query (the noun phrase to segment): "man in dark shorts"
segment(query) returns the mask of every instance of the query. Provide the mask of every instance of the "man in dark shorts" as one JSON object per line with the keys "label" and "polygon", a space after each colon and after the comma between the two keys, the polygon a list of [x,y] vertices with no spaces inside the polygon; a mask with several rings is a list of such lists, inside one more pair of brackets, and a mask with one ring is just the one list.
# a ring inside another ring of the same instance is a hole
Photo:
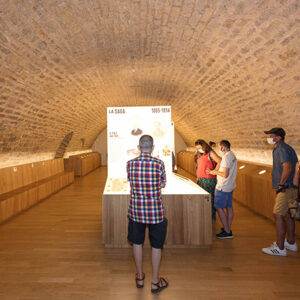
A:
{"label": "man in dark shorts", "polygon": [[128,226],[128,239],[133,245],[133,253],[137,269],[136,278],[136,287],[141,289],[144,285],[145,274],[143,273],[142,258],[142,254],[146,225],[149,225],[149,236],[152,249],[152,280],[151,293],[157,293],[168,286],[168,281],[163,278],[159,278],[159,270],[161,258],[161,254],[166,235],[167,225],[167,221],[164,215],[164,209],[161,194],[161,188],[165,187],[166,181],[166,176],[164,163],[160,159],[150,156],[154,148],[153,143],[153,138],[148,135],[144,135],[140,138],[138,148],[140,151],[140,156],[127,162],[127,168],[128,180],[130,183],[130,202],[128,210],[129,223]]}

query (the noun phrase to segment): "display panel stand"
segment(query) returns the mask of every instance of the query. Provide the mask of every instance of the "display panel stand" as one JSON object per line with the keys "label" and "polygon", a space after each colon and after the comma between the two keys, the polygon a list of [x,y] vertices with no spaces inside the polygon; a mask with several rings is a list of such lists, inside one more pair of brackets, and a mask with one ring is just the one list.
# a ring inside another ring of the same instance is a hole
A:
{"label": "display panel stand", "polygon": [[[168,223],[167,235],[165,245],[166,248],[184,248],[209,247],[212,242],[211,200],[210,195],[193,182],[187,179],[174,174],[170,177],[168,187],[163,192],[163,197],[165,211]],[[129,188],[118,192],[111,191],[108,179],[102,199],[103,244],[108,248],[126,248],[130,246],[127,240],[127,235],[128,221],[127,212],[130,199]],[[145,247],[149,246],[148,237],[146,235]],[[182,195],[178,189],[184,192]]]}
{"label": "display panel stand", "polygon": [[[107,107],[108,152],[108,176],[102,200],[103,244],[107,247],[117,248],[122,247],[129,247],[127,240],[128,219],[127,214],[130,197],[130,188],[127,179],[126,162],[140,155],[137,147],[140,137],[145,134],[151,135],[154,140],[154,148],[151,155],[164,161],[167,180],[166,186],[162,191],[162,196],[164,203],[165,213],[168,220],[168,226],[165,246],[170,248],[209,247],[212,242],[211,204],[210,195],[189,179],[172,173],[172,152],[175,152],[174,145],[174,125],[171,121],[171,106],[146,106],[144,107]],[[144,246],[149,246],[148,237]]]}

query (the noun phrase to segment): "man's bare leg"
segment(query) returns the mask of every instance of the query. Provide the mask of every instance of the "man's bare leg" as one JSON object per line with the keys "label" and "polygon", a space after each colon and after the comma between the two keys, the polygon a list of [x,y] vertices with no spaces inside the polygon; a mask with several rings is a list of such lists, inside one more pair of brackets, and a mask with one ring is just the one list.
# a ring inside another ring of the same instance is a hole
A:
{"label": "man's bare leg", "polygon": [[[138,278],[143,278],[143,265],[142,267],[143,261],[143,256],[142,258],[143,252],[143,245],[133,244],[133,253],[137,270]],[[138,280],[138,282],[137,283],[141,285],[143,284],[143,280]]]}
{"label": "man's bare leg", "polygon": [[[159,287],[165,286],[165,287],[169,284],[163,281],[161,282],[159,283],[159,274],[160,265],[161,259],[161,255],[162,251],[161,249],[153,248],[152,249],[152,283],[158,283],[160,284],[159,285]],[[158,289],[158,286],[152,284],[151,287],[151,289]]]}
{"label": "man's bare leg", "polygon": [[276,226],[277,238],[277,245],[282,251],[284,248],[284,241],[286,232],[285,223],[284,217],[278,214],[274,214]]}
{"label": "man's bare leg", "polygon": [[[161,259],[161,255],[162,249],[152,248],[152,283],[158,283],[159,279],[159,271]],[[152,284],[152,289],[158,288]]]}
{"label": "man's bare leg", "polygon": [[231,227],[233,219],[234,214],[233,212],[233,208],[227,208],[227,220],[229,232],[231,231]]}
{"label": "man's bare leg", "polygon": [[227,217],[227,216],[223,208],[217,208],[217,211],[219,215],[221,221],[223,225],[225,231],[229,233],[230,231],[228,224]]}
{"label": "man's bare leg", "polygon": [[295,243],[295,222],[293,218],[291,218],[289,211],[285,217],[286,228],[287,238],[288,243],[293,244]]}

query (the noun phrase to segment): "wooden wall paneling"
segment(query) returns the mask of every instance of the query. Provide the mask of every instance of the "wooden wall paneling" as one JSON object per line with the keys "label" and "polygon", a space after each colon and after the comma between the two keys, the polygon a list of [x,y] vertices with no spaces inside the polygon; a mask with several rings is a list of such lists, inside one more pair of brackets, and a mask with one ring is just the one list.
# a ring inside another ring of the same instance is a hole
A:
{"label": "wooden wall paneling", "polygon": [[10,171],[8,169],[10,168],[4,168],[0,169],[0,194],[4,193],[10,190],[11,187],[9,185],[11,182],[11,180],[7,180],[7,177],[11,176],[10,175]]}
{"label": "wooden wall paneling", "polygon": [[70,157],[66,159],[64,159],[64,170],[67,171],[75,171],[75,169],[76,159],[74,157]]}
{"label": "wooden wall paneling", "polygon": [[4,168],[0,169],[0,194],[3,194],[12,190],[13,190],[13,186],[14,182],[12,176],[12,167],[6,167],[8,168]]}
{"label": "wooden wall paneling", "polygon": [[[256,165],[253,165],[241,162],[238,162],[238,167],[236,183],[236,187],[234,191],[234,198],[238,201],[248,206],[251,201],[252,196],[251,194],[252,189],[248,189],[245,187],[252,186],[251,177],[248,176],[259,169]],[[246,166],[242,169],[240,169],[241,166]]]}
{"label": "wooden wall paneling", "polygon": [[45,198],[52,193],[54,193],[55,189],[55,188],[52,187],[51,184],[52,181],[48,182],[46,182],[38,186],[37,191],[38,197],[39,199],[43,199]]}
{"label": "wooden wall paneling", "polygon": [[188,172],[190,173],[189,168],[189,157],[187,152],[185,152],[184,155],[184,169]]}
{"label": "wooden wall paneling", "polygon": [[188,152],[186,152],[185,157],[186,155],[185,167],[187,171],[191,174],[192,172],[191,173],[191,168],[190,153]]}
{"label": "wooden wall paneling", "polygon": [[[272,188],[272,167],[267,165],[250,163],[248,162],[239,161],[238,164],[237,182],[237,186],[234,192],[234,196],[235,200],[245,205],[255,212],[273,220],[273,212],[274,200],[276,195],[274,190]],[[265,170],[267,171],[265,173],[259,174],[259,172]],[[238,168],[243,165],[246,167],[242,169]]]}
{"label": "wooden wall paneling", "polygon": [[[21,212],[27,209],[41,200],[46,198],[52,194],[56,192],[65,186],[68,185],[74,181],[74,172],[66,172],[64,173],[60,173],[47,179],[44,178],[41,183],[37,182],[26,187],[19,192],[12,192],[8,194],[7,198],[0,199],[0,224]],[[48,167],[55,167],[51,169],[54,172],[61,170],[60,162],[55,162],[55,164],[47,164]],[[26,165],[26,174],[30,174],[30,170]]]}
{"label": "wooden wall paneling", "polygon": [[184,152],[181,151],[177,153],[176,160],[177,168],[180,167],[182,168],[182,153]]}
{"label": "wooden wall paneling", "polygon": [[55,175],[56,174],[64,171],[63,166],[63,160],[62,158],[59,158],[55,159],[51,161],[50,160],[51,167],[50,165],[51,171],[51,175]]}
{"label": "wooden wall paneling", "polygon": [[186,164],[187,159],[186,152],[184,152],[182,158],[182,168],[188,172]]}
{"label": "wooden wall paneling", "polygon": [[75,166],[75,176],[83,176],[82,169],[82,159],[80,158],[75,158],[75,162],[76,160],[75,164],[76,168]]}
{"label": "wooden wall paneling", "polygon": [[197,182],[197,180],[196,176],[193,175],[183,169],[179,167],[178,169],[177,167],[177,173],[190,179],[194,182]]}
{"label": "wooden wall paneling", "polygon": [[196,164],[194,160],[194,152],[188,151],[182,151],[178,153],[178,162],[177,167],[178,167],[190,174],[189,177],[194,179],[195,176],[196,178]]}
{"label": "wooden wall paneling", "polygon": [[87,174],[96,168],[100,166],[101,166],[101,154],[94,152],[93,153],[89,153],[71,156],[70,156],[68,160],[65,160],[65,168],[68,170],[74,170],[75,172],[75,176],[83,176]]}
{"label": "wooden wall paneling", "polygon": [[13,180],[16,181],[16,185],[14,185],[14,189],[30,184],[35,181],[37,181],[37,179],[35,179],[32,164],[27,164],[23,165],[17,166],[17,171],[12,173],[13,177]]}
{"label": "wooden wall paneling", "polygon": [[22,211],[27,209],[32,206],[40,200],[38,196],[38,185],[27,191],[26,192],[26,201],[24,201],[24,197],[23,196],[20,200],[22,201]]}
{"label": "wooden wall paneling", "polygon": [[188,171],[193,175],[197,174],[196,173],[196,164],[194,160],[194,153],[190,152],[188,154]]}
{"label": "wooden wall paneling", "polygon": [[5,168],[0,169],[0,194],[3,194],[44,179],[55,175],[64,171],[63,159],[54,159],[40,162],[37,162]]}
{"label": "wooden wall paneling", "polygon": [[[253,184],[252,188],[255,193],[253,196],[252,203],[250,203],[255,209],[255,211],[273,220],[273,210],[274,200],[276,196],[275,192],[272,188],[272,183],[271,170],[269,169],[259,167],[258,171],[254,174],[252,174]],[[262,170],[262,169],[268,171],[263,174],[257,173]]]}
{"label": "wooden wall paneling", "polygon": [[14,209],[14,200],[11,198],[9,198],[5,201],[0,201],[0,223],[2,222],[13,215]]}

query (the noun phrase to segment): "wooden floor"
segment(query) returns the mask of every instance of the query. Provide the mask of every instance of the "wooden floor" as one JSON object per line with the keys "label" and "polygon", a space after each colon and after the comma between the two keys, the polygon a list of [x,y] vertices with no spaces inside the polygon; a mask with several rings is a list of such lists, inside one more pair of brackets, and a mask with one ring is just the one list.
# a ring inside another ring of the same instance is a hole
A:
{"label": "wooden floor", "polygon": [[300,254],[288,252],[288,257],[274,257],[263,254],[260,249],[274,241],[274,227],[271,222],[254,214],[245,208],[235,204],[236,217],[233,226],[234,240],[214,240],[212,249],[164,249],[161,273],[170,280],[170,287],[158,296],[151,295],[150,290],[151,265],[150,260],[150,249],[144,250],[146,280],[144,289],[140,290],[136,289],[134,282],[135,269],[131,249],[104,249],[101,243],[101,194],[104,188],[106,176],[106,168],[101,168],[80,179],[76,179],[75,183],[8,222],[0,226],[0,299],[44,300],[49,299],[78,299],[82,300],[93,299],[173,299],[300,299]]}

